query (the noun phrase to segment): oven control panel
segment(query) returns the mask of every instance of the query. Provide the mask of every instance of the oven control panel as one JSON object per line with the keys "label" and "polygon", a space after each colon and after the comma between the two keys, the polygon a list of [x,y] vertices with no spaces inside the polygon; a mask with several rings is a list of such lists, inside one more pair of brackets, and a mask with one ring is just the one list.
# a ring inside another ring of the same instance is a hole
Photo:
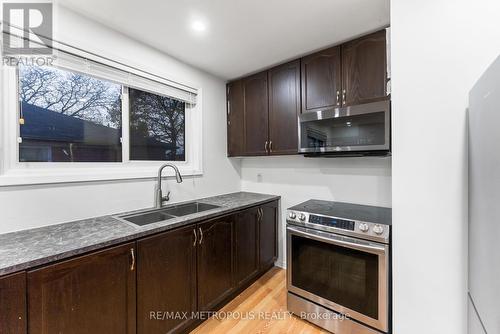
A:
{"label": "oven control panel", "polygon": [[313,214],[312,213],[288,210],[287,213],[287,222],[290,224],[336,233],[358,237],[365,239],[387,243],[389,242],[390,232],[389,226],[385,225],[339,218]]}
{"label": "oven control panel", "polygon": [[314,215],[310,214],[312,215],[309,215],[309,223],[317,224],[330,227],[338,228],[346,230],[354,231],[355,229],[355,222],[350,220],[346,220],[340,219],[321,216]]}

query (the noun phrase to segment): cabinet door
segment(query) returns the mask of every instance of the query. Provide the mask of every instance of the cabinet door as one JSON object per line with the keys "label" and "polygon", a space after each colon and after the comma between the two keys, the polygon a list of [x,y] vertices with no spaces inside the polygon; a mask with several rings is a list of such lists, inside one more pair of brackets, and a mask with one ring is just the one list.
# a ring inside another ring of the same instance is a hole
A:
{"label": "cabinet door", "polygon": [[235,270],[235,276],[236,286],[241,286],[251,279],[259,272],[258,237],[258,218],[260,213],[257,208],[253,208],[241,212],[237,214],[235,222],[235,262],[234,266]]}
{"label": "cabinet door", "polygon": [[0,334],[21,334],[26,333],[26,272],[22,272],[0,278]]}
{"label": "cabinet door", "polygon": [[261,206],[260,233],[259,231],[260,247],[260,266],[261,270],[273,265],[277,258],[278,253],[277,242],[277,233],[278,211],[278,201],[273,201],[275,202],[268,203]]}
{"label": "cabinet door", "polygon": [[137,328],[139,334],[162,334],[181,331],[191,324],[192,320],[190,316],[186,319],[177,317],[161,319],[150,313],[155,311],[189,314],[196,311],[196,246],[195,226],[179,229],[138,241],[137,292]]}
{"label": "cabinet door", "polygon": [[341,91],[341,58],[340,47],[333,47],[305,57],[301,61],[302,108],[302,112],[308,112],[322,109],[335,107],[340,105]]}
{"label": "cabinet door", "polygon": [[198,291],[198,309],[201,311],[207,311],[212,310],[232,292],[233,284],[233,269],[232,265],[233,259],[233,226],[234,216],[229,216],[204,223],[198,224]]}
{"label": "cabinet door", "polygon": [[244,105],[244,124],[245,146],[245,155],[268,155],[266,142],[268,142],[268,99],[267,76],[267,71],[243,79]]}
{"label": "cabinet door", "polygon": [[386,94],[387,74],[386,45],[386,34],[384,30],[371,34],[342,45],[343,90],[345,90],[343,102],[344,105],[353,105],[367,103],[381,100],[387,98]]}
{"label": "cabinet door", "polygon": [[298,150],[297,122],[300,111],[300,61],[297,60],[269,70],[269,135],[270,143],[269,150],[271,155],[288,154],[297,154]]}
{"label": "cabinet door", "polygon": [[136,332],[136,294],[135,251],[134,242],[120,246],[66,261],[28,272],[28,330],[30,334],[132,334]]}
{"label": "cabinet door", "polygon": [[228,157],[244,155],[245,146],[244,135],[244,115],[243,92],[242,81],[238,80],[227,84],[227,141]]}

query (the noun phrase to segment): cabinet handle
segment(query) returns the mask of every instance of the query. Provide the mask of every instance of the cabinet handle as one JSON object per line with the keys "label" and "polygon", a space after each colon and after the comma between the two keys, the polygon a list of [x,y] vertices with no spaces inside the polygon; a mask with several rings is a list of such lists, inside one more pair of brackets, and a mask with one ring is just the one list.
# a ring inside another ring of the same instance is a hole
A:
{"label": "cabinet handle", "polygon": [[267,154],[268,151],[268,141],[266,141],[265,144],[265,150]]}
{"label": "cabinet handle", "polygon": [[199,244],[201,245],[203,240],[203,233],[202,228],[199,228],[200,236]]}
{"label": "cabinet handle", "polygon": [[344,89],[342,93],[342,102],[344,106],[346,103],[346,90]]}
{"label": "cabinet handle", "polygon": [[130,250],[131,254],[132,262],[130,269],[130,271],[134,271],[135,265],[135,257],[134,248],[131,248]]}
{"label": "cabinet handle", "polygon": [[269,144],[269,152],[272,153],[273,152],[272,147],[272,141],[270,141]]}
{"label": "cabinet handle", "polygon": [[196,229],[193,229],[194,238],[193,247],[195,247],[197,242],[197,236]]}
{"label": "cabinet handle", "polygon": [[336,92],[336,105],[339,106],[340,104],[340,92],[338,89]]}

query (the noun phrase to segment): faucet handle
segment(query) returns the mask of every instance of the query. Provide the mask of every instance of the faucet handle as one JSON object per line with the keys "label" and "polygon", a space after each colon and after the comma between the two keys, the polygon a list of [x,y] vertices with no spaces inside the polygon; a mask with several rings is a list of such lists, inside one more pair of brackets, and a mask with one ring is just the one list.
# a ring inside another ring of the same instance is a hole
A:
{"label": "faucet handle", "polygon": [[170,191],[168,191],[166,195],[167,196],[163,196],[162,198],[162,201],[169,201],[170,197]]}

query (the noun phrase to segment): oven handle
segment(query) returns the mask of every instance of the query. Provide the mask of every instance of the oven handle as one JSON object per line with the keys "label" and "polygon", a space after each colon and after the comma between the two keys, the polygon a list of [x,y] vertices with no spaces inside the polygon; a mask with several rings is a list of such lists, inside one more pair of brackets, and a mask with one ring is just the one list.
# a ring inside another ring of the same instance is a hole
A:
{"label": "oven handle", "polygon": [[287,230],[296,234],[302,236],[319,241],[323,241],[327,243],[358,250],[367,252],[375,254],[385,255],[387,252],[387,246],[378,246],[373,243],[369,243],[349,242],[344,239],[348,239],[355,240],[350,238],[333,235],[324,236],[324,233],[319,234],[311,231],[296,227],[287,227]]}

